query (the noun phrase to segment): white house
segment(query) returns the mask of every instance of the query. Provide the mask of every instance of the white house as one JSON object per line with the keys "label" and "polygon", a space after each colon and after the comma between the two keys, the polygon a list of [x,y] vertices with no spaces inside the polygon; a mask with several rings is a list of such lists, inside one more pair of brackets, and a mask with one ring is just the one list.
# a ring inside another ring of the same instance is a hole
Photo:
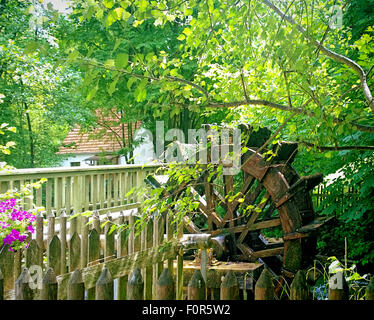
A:
{"label": "white house", "polygon": [[131,132],[129,132],[127,123],[118,124],[118,120],[110,117],[104,117],[102,125],[89,132],[81,133],[79,126],[75,126],[66,136],[57,154],[66,156],[59,166],[67,167],[76,166],[84,167],[96,165],[125,165],[126,161],[124,155],[118,155],[118,151],[123,148],[123,138],[128,139],[130,134],[135,131],[134,140],[138,140],[141,135],[143,141],[133,150],[134,164],[140,164],[151,163],[155,157],[153,143],[150,138],[144,135],[145,130],[140,127],[141,123],[139,121],[132,124]]}

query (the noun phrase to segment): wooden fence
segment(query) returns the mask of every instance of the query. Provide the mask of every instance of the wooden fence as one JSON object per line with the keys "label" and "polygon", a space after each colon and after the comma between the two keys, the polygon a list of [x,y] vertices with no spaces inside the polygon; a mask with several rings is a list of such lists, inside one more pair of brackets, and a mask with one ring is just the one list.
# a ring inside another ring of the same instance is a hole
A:
{"label": "wooden fence", "polygon": [[[81,212],[89,210],[96,210],[120,206],[126,204],[138,202],[137,196],[133,194],[127,198],[126,195],[132,188],[137,188],[144,185],[144,178],[155,171],[159,167],[156,165],[127,165],[121,166],[106,165],[104,166],[96,166],[81,168],[73,167],[51,168],[27,169],[17,169],[7,173],[2,172],[0,175],[0,193],[3,193],[10,189],[21,189],[19,186],[38,181],[43,178],[47,179],[41,188],[31,190],[34,204],[38,207],[44,207],[47,215],[53,212],[57,218],[63,210],[68,216],[72,212]],[[25,209],[30,209],[32,202],[30,201],[25,203]]]}
{"label": "wooden fence", "polygon": [[[0,299],[74,299],[83,298],[91,300],[98,299],[121,299],[141,298],[148,299],[161,298],[159,286],[160,281],[169,281],[172,274],[176,280],[176,289],[173,293],[173,298],[182,299],[183,289],[183,250],[197,248],[205,250],[210,243],[209,236],[201,235],[192,235],[186,238],[181,231],[173,232],[174,227],[169,220],[168,216],[154,218],[150,220],[140,234],[136,235],[134,226],[141,215],[138,204],[133,204],[133,208],[129,210],[111,213],[107,211],[105,216],[101,215],[97,210],[91,218],[83,217],[84,221],[81,232],[75,231],[68,241],[66,237],[67,217],[63,211],[58,218],[52,213],[45,222],[42,216],[37,217],[36,239],[32,239],[27,249],[14,252],[10,251],[8,246],[3,246],[0,251]],[[129,224],[129,228],[111,232],[111,227],[114,223],[121,225]],[[59,234],[55,233],[56,219],[60,219],[60,227]],[[134,288],[142,282],[144,286],[141,293],[139,288]],[[206,266],[206,259],[201,259],[202,266]],[[45,223],[47,227],[47,233],[43,232]],[[117,284],[114,291],[113,280]],[[109,222],[102,228],[104,221]],[[129,205],[124,206],[127,210]]]}
{"label": "wooden fence", "polygon": [[[323,184],[320,184],[311,192],[313,203],[315,209],[319,208],[319,210],[324,210],[328,205],[328,203],[324,203],[325,199],[329,199],[329,202],[333,201],[337,204],[340,204],[342,208],[344,202],[354,201],[359,194],[360,190],[359,186],[352,187],[343,187],[343,186],[338,189],[334,190],[335,198],[331,200],[330,193]],[[349,211],[349,208],[345,209]]]}

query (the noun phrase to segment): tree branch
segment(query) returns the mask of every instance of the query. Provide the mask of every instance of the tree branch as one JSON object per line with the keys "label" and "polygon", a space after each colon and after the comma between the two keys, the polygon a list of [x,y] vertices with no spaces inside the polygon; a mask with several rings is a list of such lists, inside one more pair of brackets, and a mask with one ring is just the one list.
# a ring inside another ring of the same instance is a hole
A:
{"label": "tree branch", "polygon": [[367,75],[361,66],[357,63],[349,58],[335,52],[325,47],[318,41],[309,36],[305,29],[294,21],[293,18],[285,14],[276,6],[268,0],[262,0],[263,3],[274,11],[278,15],[293,25],[315,46],[323,53],[327,56],[336,61],[346,65],[355,72],[359,76],[362,88],[366,101],[374,114],[374,102],[372,94],[369,87],[367,83]]}
{"label": "tree branch", "polygon": [[362,146],[358,145],[350,146],[321,146],[305,141],[298,141],[298,142],[307,146],[316,148],[320,150],[321,151],[333,151],[352,150],[374,150],[374,146]]}
{"label": "tree branch", "polygon": [[[178,77],[168,76],[157,78],[153,76],[148,76],[140,74],[133,73],[123,69],[119,69],[114,67],[106,66],[103,64],[91,61],[86,59],[81,60],[88,65],[102,68],[108,70],[120,72],[130,76],[135,77],[141,79],[147,79],[155,81],[169,81],[178,82],[190,85],[195,88],[203,94],[206,98],[206,104],[200,106],[206,108],[223,108],[236,107],[248,105],[257,105],[266,106],[272,108],[297,114],[302,114],[312,118],[317,116],[311,111],[300,108],[291,107],[284,105],[261,99],[252,99],[228,102],[212,102],[207,91],[199,85],[191,81],[183,79]],[[351,122],[348,122],[352,126],[357,127],[357,130],[367,132],[374,133],[374,127]],[[341,124],[347,121],[343,119],[333,117],[333,122]],[[186,107],[189,105],[181,105]]]}

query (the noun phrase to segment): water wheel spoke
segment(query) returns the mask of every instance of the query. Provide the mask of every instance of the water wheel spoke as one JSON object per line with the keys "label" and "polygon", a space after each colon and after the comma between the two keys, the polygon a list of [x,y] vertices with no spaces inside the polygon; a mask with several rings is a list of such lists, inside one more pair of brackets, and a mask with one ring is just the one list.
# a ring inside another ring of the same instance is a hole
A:
{"label": "water wheel spoke", "polygon": [[270,197],[268,193],[266,193],[264,197],[266,200],[261,203],[260,202],[259,208],[261,211],[253,211],[246,225],[245,224],[245,228],[239,237],[238,240],[239,243],[243,242],[243,241],[248,233],[251,229],[249,228],[253,227],[254,224],[260,214],[270,200]]}
{"label": "water wheel spoke", "polygon": [[202,233],[202,232],[193,222],[189,217],[185,216],[183,218],[183,223],[184,227],[189,231],[187,232],[194,233]]}

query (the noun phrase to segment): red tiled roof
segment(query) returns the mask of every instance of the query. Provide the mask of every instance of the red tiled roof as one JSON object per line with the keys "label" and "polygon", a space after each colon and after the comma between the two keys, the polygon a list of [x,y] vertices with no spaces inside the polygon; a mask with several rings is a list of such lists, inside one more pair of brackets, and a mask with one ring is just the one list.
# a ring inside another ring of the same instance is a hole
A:
{"label": "red tiled roof", "polygon": [[[68,133],[58,151],[57,154],[66,154],[70,153],[77,154],[91,153],[110,152],[115,152],[122,148],[122,131],[123,129],[125,138],[127,141],[128,135],[128,127],[127,123],[119,124],[119,119],[117,119],[112,116],[104,116],[102,120],[103,125],[96,128],[90,132],[80,133],[81,129],[80,126],[76,126]],[[138,121],[132,124],[133,129],[138,129],[142,123]]]}

